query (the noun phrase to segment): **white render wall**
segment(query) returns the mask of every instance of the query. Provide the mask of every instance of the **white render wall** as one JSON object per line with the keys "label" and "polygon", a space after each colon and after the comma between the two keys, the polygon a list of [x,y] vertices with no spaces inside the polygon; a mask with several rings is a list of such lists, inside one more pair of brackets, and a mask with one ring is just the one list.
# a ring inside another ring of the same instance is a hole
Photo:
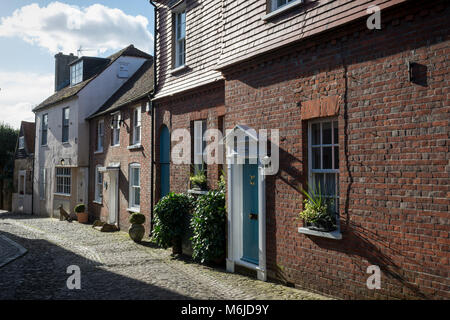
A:
{"label": "white render wall", "polygon": [[[88,191],[89,141],[89,124],[85,119],[96,111],[139,69],[146,60],[141,58],[123,56],[118,59],[80,91],[77,96],[45,109],[36,112],[35,168],[34,175],[34,213],[51,216],[56,207],[55,197],[58,198],[58,203],[64,199],[54,193],[56,189],[55,167],[60,165],[62,159],[64,159],[64,165],[72,167],[72,185],[71,196],[66,198],[66,203],[77,203],[82,202],[86,204]],[[68,143],[62,143],[62,109],[70,107],[69,120],[69,139]],[[41,146],[42,117],[44,114],[48,114],[48,127],[47,146]],[[46,168],[46,191],[45,200],[40,201],[40,173],[42,168]],[[118,78],[119,63],[128,63],[129,78]]]}

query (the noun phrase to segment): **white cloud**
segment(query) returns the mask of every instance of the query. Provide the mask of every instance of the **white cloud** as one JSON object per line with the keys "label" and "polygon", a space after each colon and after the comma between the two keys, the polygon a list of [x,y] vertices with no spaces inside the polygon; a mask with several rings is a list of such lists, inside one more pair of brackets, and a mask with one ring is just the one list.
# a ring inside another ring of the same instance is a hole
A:
{"label": "white cloud", "polygon": [[31,110],[49,96],[53,94],[54,84],[54,74],[46,74],[42,75],[34,73],[14,72],[0,72],[0,122],[5,122],[18,129],[21,121],[35,121],[34,114]]}
{"label": "white cloud", "polygon": [[40,46],[47,49],[52,53],[62,52],[67,53],[72,52],[76,54],[79,47],[93,50],[82,53],[86,55],[98,55],[108,50],[119,50],[131,44],[144,51],[150,52],[153,47],[153,37],[148,28],[148,19],[140,15],[136,16],[128,15],[119,9],[114,9],[98,4],[83,8],[58,2],[52,2],[46,7],[41,7],[36,3],[21,7],[10,16],[1,18],[0,23],[0,37],[18,37],[31,44]]}

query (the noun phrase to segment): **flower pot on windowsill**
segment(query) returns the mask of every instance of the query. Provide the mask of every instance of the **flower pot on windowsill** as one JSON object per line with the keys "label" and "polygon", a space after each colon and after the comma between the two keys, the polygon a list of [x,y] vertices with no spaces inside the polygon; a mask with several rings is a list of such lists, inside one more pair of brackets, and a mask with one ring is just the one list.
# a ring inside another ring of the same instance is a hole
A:
{"label": "flower pot on windowsill", "polygon": [[337,227],[335,225],[331,225],[327,223],[318,222],[314,223],[305,223],[304,221],[304,226],[309,229],[311,230],[323,232],[332,232],[336,230],[337,230]]}

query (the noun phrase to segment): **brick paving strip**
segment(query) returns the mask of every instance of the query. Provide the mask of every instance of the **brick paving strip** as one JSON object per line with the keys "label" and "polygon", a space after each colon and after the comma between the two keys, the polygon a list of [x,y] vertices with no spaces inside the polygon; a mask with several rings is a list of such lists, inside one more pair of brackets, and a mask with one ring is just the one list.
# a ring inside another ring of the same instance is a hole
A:
{"label": "brick paving strip", "polygon": [[7,237],[0,234],[0,268],[22,256],[26,253],[27,253],[27,250],[23,247],[17,243],[8,238]]}
{"label": "brick paving strip", "polygon": [[[263,299],[280,299],[303,300],[330,299],[320,295],[270,282],[262,282],[255,279],[237,274],[230,274],[219,268],[212,268],[194,263],[188,260],[174,259],[170,250],[156,248],[149,243],[148,238],[141,246],[130,240],[127,232],[102,233],[87,225],[64,222],[54,219],[7,214],[0,214],[0,231],[29,249],[28,255],[0,269],[0,288],[9,288],[10,290],[0,290],[0,299],[165,299],[228,299],[232,300]],[[66,268],[70,265],[77,265],[81,268],[82,290],[68,290],[66,286],[67,275]]]}

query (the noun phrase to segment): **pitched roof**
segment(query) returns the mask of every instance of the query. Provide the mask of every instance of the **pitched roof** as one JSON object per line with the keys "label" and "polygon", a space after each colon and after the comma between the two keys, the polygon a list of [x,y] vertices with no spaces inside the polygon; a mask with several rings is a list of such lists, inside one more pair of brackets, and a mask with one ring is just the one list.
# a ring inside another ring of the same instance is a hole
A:
{"label": "pitched roof", "polygon": [[87,119],[91,119],[98,116],[112,112],[128,104],[136,101],[145,97],[153,91],[154,74],[153,65],[153,59],[149,59],[136,71],[134,75],[117,90],[94,114],[90,115]]}
{"label": "pitched roof", "polygon": [[148,59],[152,59],[152,56],[136,48],[132,44],[108,57],[110,61],[106,66],[90,78],[78,84],[73,86],[69,86],[60,90],[56,92],[41,103],[33,109],[33,113],[37,111],[73,97],[81,91],[88,83],[94,79],[113,63],[121,56],[128,56],[144,58]]}
{"label": "pitched roof", "polygon": [[34,122],[30,122],[22,121],[21,124],[19,135],[24,137],[24,149],[18,149],[18,144],[17,147],[16,154],[16,158],[24,158],[28,156],[29,154],[33,154],[34,152],[35,140],[35,124]]}

